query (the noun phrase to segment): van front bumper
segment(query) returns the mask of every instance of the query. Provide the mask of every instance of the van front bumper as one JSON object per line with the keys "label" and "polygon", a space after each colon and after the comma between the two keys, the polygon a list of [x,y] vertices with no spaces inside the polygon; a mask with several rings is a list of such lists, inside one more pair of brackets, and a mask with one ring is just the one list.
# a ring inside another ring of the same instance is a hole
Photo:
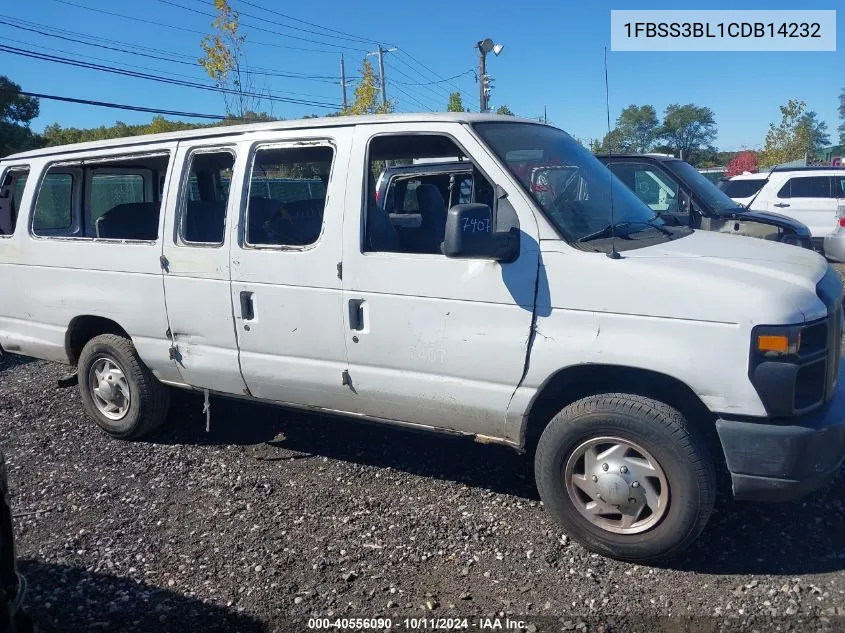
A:
{"label": "van front bumper", "polygon": [[779,421],[767,419],[752,422],[747,418],[740,420],[721,418],[717,420],[717,430],[731,477],[734,498],[738,500],[785,501],[800,497],[824,487],[836,476],[845,459],[845,376],[840,375],[833,397],[829,403],[811,413]]}

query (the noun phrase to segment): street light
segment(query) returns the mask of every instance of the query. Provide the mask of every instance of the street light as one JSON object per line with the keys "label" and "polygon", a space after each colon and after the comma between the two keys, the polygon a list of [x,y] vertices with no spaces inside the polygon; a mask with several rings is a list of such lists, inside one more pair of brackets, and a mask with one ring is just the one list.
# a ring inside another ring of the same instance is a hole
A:
{"label": "street light", "polygon": [[495,44],[491,38],[485,38],[484,40],[478,41],[476,46],[479,51],[480,107],[480,112],[486,112],[488,109],[488,100],[490,88],[489,79],[486,72],[486,55],[492,51],[497,57],[502,51],[505,45],[499,44]]}

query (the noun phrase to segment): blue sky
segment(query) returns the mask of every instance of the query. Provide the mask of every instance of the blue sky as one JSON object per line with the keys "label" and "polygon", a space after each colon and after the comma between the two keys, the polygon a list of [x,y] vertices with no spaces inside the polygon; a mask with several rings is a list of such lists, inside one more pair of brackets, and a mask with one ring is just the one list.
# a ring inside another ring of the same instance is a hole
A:
{"label": "blue sky", "polygon": [[[444,0],[417,2],[371,0],[365,4],[336,0],[308,3],[250,0],[251,4],[360,37],[400,47],[386,56],[388,97],[397,101],[399,111],[444,110],[450,91],[461,88],[466,106],[478,110],[478,88],[471,70],[477,66],[476,41],[489,36],[506,47],[499,57],[488,56],[488,70],[495,78],[492,107],[505,103],[520,116],[540,117],[546,105],[550,121],[585,140],[606,133],[603,46],[609,46],[611,8],[677,9],[677,1],[605,2],[545,1],[518,3],[496,0],[458,4]],[[652,103],[659,111],[672,102],[704,104],[715,112],[721,150],[761,146],[769,123],[780,118],[778,106],[793,97],[803,99],[827,124],[836,142],[838,96],[845,83],[844,12],[839,12],[838,52],[692,53],[608,52],[612,118],[626,105]],[[210,0],[66,0],[79,6],[52,0],[2,3],[0,20],[29,26],[33,23],[66,30],[66,36],[103,43],[99,37],[126,44],[132,50],[149,47],[185,55],[184,62],[200,56],[200,31],[207,31],[211,19],[168,3],[210,12]],[[0,52],[0,72],[33,92],[214,114],[225,111],[220,94],[67,66]],[[376,45],[339,39],[335,32],[319,36],[296,29],[321,30],[244,4],[242,0],[229,0],[241,12],[249,65],[290,74],[332,77],[339,74],[339,54],[344,52],[348,74],[356,75],[365,50]],[[39,52],[121,67],[145,67],[148,74],[179,73],[194,81],[206,81],[201,68],[86,46],[0,24],[0,44]],[[53,122],[78,127],[149,121],[151,115],[42,100],[41,115],[33,124],[36,131]],[[267,76],[260,81],[275,94],[327,104],[340,103],[340,86],[330,81]],[[781,0],[734,2],[712,0],[682,8],[733,9],[835,9],[842,4],[836,0],[792,2]],[[275,103],[273,114],[288,118],[330,111],[322,107]],[[171,25],[167,28],[86,10],[83,5]],[[463,73],[460,78],[427,86],[409,85],[435,81]],[[261,32],[256,26],[323,44]]]}

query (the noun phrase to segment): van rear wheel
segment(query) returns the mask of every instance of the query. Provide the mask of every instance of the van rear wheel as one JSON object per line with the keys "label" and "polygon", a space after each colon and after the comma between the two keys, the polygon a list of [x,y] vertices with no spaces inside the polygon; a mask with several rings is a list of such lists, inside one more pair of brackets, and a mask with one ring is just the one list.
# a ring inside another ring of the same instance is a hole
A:
{"label": "van rear wheel", "polygon": [[104,431],[114,437],[122,439],[137,439],[150,433],[160,426],[166,417],[169,404],[169,389],[158,381],[140,359],[131,341],[127,338],[112,334],[105,334],[92,338],[84,347],[78,360],[78,375],[81,398],[87,414]]}
{"label": "van rear wheel", "polygon": [[679,554],[697,538],[707,522],[714,506],[715,476],[713,464],[704,441],[677,410],[653,399],[633,394],[601,394],[583,398],[562,409],[546,427],[539,441],[535,458],[535,472],[538,489],[545,506],[570,536],[592,551],[618,559],[640,562],[667,558]]}

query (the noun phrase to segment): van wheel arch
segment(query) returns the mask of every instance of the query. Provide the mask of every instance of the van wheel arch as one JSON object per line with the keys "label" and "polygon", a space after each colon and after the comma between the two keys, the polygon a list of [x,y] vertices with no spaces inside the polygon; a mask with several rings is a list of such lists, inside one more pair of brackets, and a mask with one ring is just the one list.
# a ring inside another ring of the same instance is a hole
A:
{"label": "van wheel arch", "polygon": [[563,408],[585,397],[603,393],[620,392],[644,396],[664,403],[678,410],[692,424],[699,428],[706,439],[718,473],[727,472],[721,447],[716,430],[716,417],[704,404],[697,394],[684,382],[662,373],[635,367],[614,365],[586,364],[561,369],[546,380],[531,404],[523,431],[523,442],[526,449],[532,454],[542,433],[554,416]]}
{"label": "van wheel arch", "polygon": [[80,315],[73,318],[68,325],[65,336],[65,347],[69,365],[76,365],[78,361],[83,348],[92,338],[104,334],[114,334],[132,340],[129,335],[117,322],[104,317],[93,315]]}

